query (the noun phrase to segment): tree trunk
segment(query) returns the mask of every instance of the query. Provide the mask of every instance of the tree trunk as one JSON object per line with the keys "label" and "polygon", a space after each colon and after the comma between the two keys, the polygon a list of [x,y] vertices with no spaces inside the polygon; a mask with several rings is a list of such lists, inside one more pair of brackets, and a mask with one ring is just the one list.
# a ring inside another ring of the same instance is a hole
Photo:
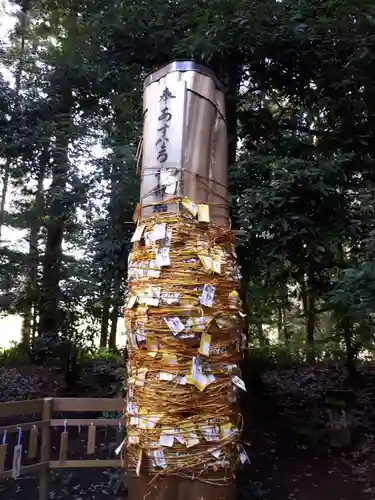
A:
{"label": "tree trunk", "polygon": [[[60,291],[59,284],[61,276],[62,254],[62,246],[67,207],[64,201],[64,193],[67,185],[69,165],[68,152],[71,125],[72,93],[70,88],[60,88],[56,85],[60,92],[60,100],[58,104],[55,136],[56,140],[53,156],[52,182],[50,187],[51,199],[47,224],[47,237],[43,268],[42,290],[40,306],[40,318],[39,327],[40,335],[56,342],[59,329],[59,311]],[[63,85],[59,79],[59,84]]]}
{"label": "tree trunk", "polygon": [[121,287],[122,281],[124,278],[124,268],[123,264],[124,256],[120,256],[120,260],[118,264],[117,268],[115,272],[115,277],[113,285],[113,294],[111,318],[111,329],[109,335],[108,348],[114,351],[116,349],[117,341],[117,327],[121,304],[122,302]]}
{"label": "tree trunk", "polygon": [[125,277],[125,273],[127,266],[127,262],[128,248],[126,244],[127,234],[127,229],[124,223],[125,206],[121,200],[121,196],[125,198],[127,194],[124,190],[125,185],[123,176],[128,174],[123,170],[124,162],[123,150],[119,145],[116,133],[122,127],[123,119],[121,109],[115,108],[115,125],[112,138],[113,160],[110,176],[111,190],[110,201],[108,209],[109,219],[109,226],[115,241],[118,240],[117,234],[120,232],[122,238],[117,243],[113,256],[113,264],[112,268],[113,286],[111,320],[111,324],[108,345],[109,349],[115,350],[117,343],[117,333],[118,321],[120,309],[123,303],[122,284]]}
{"label": "tree trunk", "polygon": [[246,315],[244,319],[244,333],[247,337],[249,333],[248,305],[248,292],[250,276],[250,265],[243,251],[242,252],[240,247],[237,252],[239,263],[241,267],[241,272],[242,276],[240,286],[240,291],[239,291],[243,306],[243,310]]}
{"label": "tree trunk", "polygon": [[5,220],[5,210],[6,198],[8,190],[11,165],[11,163],[9,157],[6,162],[4,167],[3,180],[1,197],[0,208],[0,243],[2,240],[2,231]]}
{"label": "tree trunk", "polygon": [[[31,329],[31,341],[32,343],[35,341],[38,331],[38,326],[39,328],[38,321],[38,315],[39,309],[38,304],[39,303],[35,302],[33,308],[32,328]],[[38,289],[38,293],[39,295],[39,291]]]}
{"label": "tree trunk", "polygon": [[287,324],[287,311],[285,307],[280,307],[278,310],[278,319],[277,323],[278,329],[278,338],[279,342],[284,342],[285,345],[288,345],[290,340],[289,335]]}
{"label": "tree trunk", "polygon": [[282,309],[280,308],[278,308],[277,328],[278,332],[278,339],[280,343],[283,335],[283,324]]}
{"label": "tree trunk", "polygon": [[117,331],[119,314],[122,303],[121,285],[124,278],[124,270],[123,261],[125,257],[123,254],[120,259],[115,275],[113,291],[113,305],[111,315],[111,326],[109,340],[108,345],[109,349],[114,350],[116,349],[117,341]]}
{"label": "tree trunk", "polygon": [[126,247],[124,247],[122,253],[120,254],[118,263],[115,272],[114,282],[113,289],[113,305],[111,315],[111,326],[108,347],[115,351],[117,343],[117,334],[118,320],[121,307],[123,302],[122,285],[126,271],[127,267],[127,254]]}
{"label": "tree trunk", "polygon": [[228,165],[229,167],[236,162],[237,144],[238,116],[237,103],[238,105],[238,89],[241,82],[241,75],[240,73],[241,67],[238,62],[238,58],[233,53],[232,57],[229,56],[219,63],[219,76],[225,83],[226,88],[225,93],[225,105],[227,121],[228,147]]}
{"label": "tree trunk", "polygon": [[[347,310],[341,310],[336,312],[338,319],[338,323],[339,329],[345,344],[346,352],[346,365],[348,373],[350,379],[354,379],[357,377],[358,373],[356,366],[356,359],[357,351],[355,338],[355,334],[353,330],[353,323],[349,316]],[[343,265],[345,262],[345,254],[344,249],[341,243],[339,245],[340,261]]]}
{"label": "tree trunk", "polygon": [[306,314],[306,328],[307,340],[307,344],[310,349],[314,349],[314,345],[315,319],[315,300],[312,295],[308,294],[307,299],[308,304]]}
{"label": "tree trunk", "polygon": [[38,272],[39,258],[38,245],[41,223],[41,216],[44,206],[44,182],[46,169],[49,156],[49,144],[45,143],[40,159],[39,166],[39,172],[38,181],[33,210],[31,217],[30,227],[29,246],[28,283],[27,281],[25,305],[23,316],[22,331],[22,344],[26,346],[30,345],[31,327],[34,319],[33,308],[35,312],[39,293],[38,290]]}
{"label": "tree trunk", "polygon": [[101,324],[100,343],[100,347],[104,349],[107,347],[108,341],[109,317],[110,319],[110,300],[107,296],[103,301],[102,319]]}
{"label": "tree trunk", "polygon": [[269,345],[269,341],[264,332],[262,322],[260,321],[257,326],[257,335],[260,345],[264,346],[265,345]]}
{"label": "tree trunk", "polygon": [[[196,500],[200,499],[213,500],[226,500],[233,499],[235,495],[234,483],[229,486],[216,486],[214,481],[210,482],[199,481],[192,473],[186,472],[185,477],[173,477],[173,475],[164,476],[160,474],[153,477],[141,471],[140,478],[134,475],[129,473],[129,496],[132,500],[149,498],[155,500],[166,500],[170,498],[177,498],[180,500]],[[182,412],[182,418],[188,418],[193,419],[195,412],[199,415],[199,409],[197,405],[191,412]],[[230,157],[229,162],[231,162],[231,157],[235,156],[236,141],[232,141],[228,149]],[[231,56],[229,53],[223,60],[224,66],[228,60],[231,61]],[[218,477],[223,481],[222,471],[218,471]],[[230,113],[228,104],[226,113]],[[227,114],[228,124],[231,120]],[[231,81],[228,87],[234,83]],[[142,456],[140,462],[142,466]],[[224,72],[229,75],[228,71]],[[184,285],[181,285],[183,290]]]}
{"label": "tree trunk", "polygon": [[[25,51],[25,41],[27,22],[27,6],[25,2],[20,15],[20,26],[21,40],[19,61],[15,76],[15,102],[13,120],[13,127],[16,131],[21,117],[20,96],[21,82]],[[8,156],[4,167],[2,188],[0,206],[0,244],[2,240],[2,231],[5,220],[5,211],[6,199],[8,191],[12,164],[11,157]]]}
{"label": "tree trunk", "polygon": [[355,342],[353,338],[353,325],[347,315],[341,320],[341,327],[344,340],[346,348],[346,365],[350,379],[355,379],[358,373],[356,366],[356,357],[357,351],[355,346]]}
{"label": "tree trunk", "polygon": [[288,310],[284,307],[282,310],[282,326],[284,337],[284,339],[285,345],[289,345],[290,339],[290,335],[288,330],[287,317]]}
{"label": "tree trunk", "polygon": [[315,294],[313,288],[311,284],[311,280],[303,276],[302,280],[300,280],[301,292],[301,296],[303,307],[305,320],[306,334],[307,354],[307,358],[309,362],[313,362],[315,360],[314,351],[314,338],[316,318],[315,303]]}
{"label": "tree trunk", "polygon": [[117,331],[119,312],[119,306],[116,302],[113,306],[111,314],[111,323],[110,334],[108,343],[108,347],[111,351],[116,349],[117,341]]}

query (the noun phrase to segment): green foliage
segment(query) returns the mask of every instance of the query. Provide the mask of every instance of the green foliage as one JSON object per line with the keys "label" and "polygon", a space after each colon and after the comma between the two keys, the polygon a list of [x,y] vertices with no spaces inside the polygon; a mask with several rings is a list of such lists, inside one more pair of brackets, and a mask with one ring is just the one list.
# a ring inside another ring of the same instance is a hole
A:
{"label": "green foliage", "polygon": [[[79,376],[77,382],[81,390],[89,392],[91,394],[96,392],[104,394],[108,397],[121,397],[124,392],[124,386],[126,378],[125,373],[125,369],[124,352],[118,352],[116,353],[101,349],[97,350],[83,350],[79,358],[78,368]],[[115,418],[113,415],[107,418]]]}
{"label": "green foliage", "polygon": [[116,351],[110,350],[106,348],[97,348],[91,347],[93,348],[86,348],[82,353],[81,359],[83,363],[87,361],[88,362],[99,360],[101,361],[116,362],[123,365],[124,356],[124,352],[120,350],[121,351]]}
{"label": "green foliage", "polygon": [[[134,206],[138,198],[139,180],[136,174],[135,154],[142,127],[142,86],[145,75],[173,58],[192,58],[211,65],[225,82],[229,140],[230,169],[229,199],[234,228],[243,230],[237,246],[243,277],[241,291],[246,309],[250,341],[262,343],[251,362],[258,363],[258,356],[271,366],[275,357],[282,363],[307,356],[321,359],[329,341],[346,349],[351,360],[363,350],[373,348],[373,305],[375,301],[372,232],[374,221],[375,96],[372,76],[375,6],[366,0],[358,2],[292,2],[221,0],[209,3],[122,2],[41,0],[30,5],[26,16],[18,15],[15,30],[3,48],[4,63],[20,83],[18,91],[0,80],[0,170],[9,167],[10,183],[16,194],[3,217],[6,225],[27,232],[28,252],[3,244],[0,257],[1,311],[20,313],[24,319],[24,344],[56,345],[73,364],[86,363],[86,345],[99,337],[102,348],[116,346],[117,322],[121,315]],[[268,346],[272,334],[285,343],[285,348]]]}
{"label": "green foliage", "polygon": [[358,321],[367,317],[372,318],[375,313],[375,306],[374,302],[375,292],[375,284],[374,280],[375,272],[375,264],[371,261],[364,261],[357,265],[343,271],[341,275],[332,281],[332,285],[328,295],[328,299],[332,307],[338,311],[345,311],[354,319]]}
{"label": "green foliage", "polygon": [[[270,370],[282,370],[300,366],[308,362],[311,351],[302,344],[285,345],[284,343],[280,343],[265,345],[260,345],[257,343],[249,345],[249,349],[247,362],[250,364],[253,371],[260,374]],[[316,343],[313,349],[313,354],[316,362],[331,361],[339,362],[344,361],[346,355],[344,346],[333,340]]]}
{"label": "green foliage", "polygon": [[29,351],[22,345],[16,343],[12,343],[11,347],[6,349],[0,348],[0,366],[7,367],[17,367],[30,365],[32,361]]}

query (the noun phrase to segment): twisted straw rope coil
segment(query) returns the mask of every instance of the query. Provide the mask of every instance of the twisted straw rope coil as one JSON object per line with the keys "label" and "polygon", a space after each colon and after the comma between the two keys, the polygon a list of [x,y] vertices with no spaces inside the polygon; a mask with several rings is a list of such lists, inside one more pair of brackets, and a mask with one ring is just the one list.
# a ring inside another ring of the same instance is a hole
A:
{"label": "twisted straw rope coil", "polygon": [[128,338],[128,371],[126,460],[128,468],[138,474],[148,458],[148,471],[154,474],[178,475],[224,485],[233,480],[236,463],[244,458],[239,443],[242,421],[237,402],[239,387],[244,388],[238,364],[241,358],[242,320],[241,304],[238,293],[240,276],[235,251],[235,237],[231,231],[216,227],[209,223],[208,206],[198,206],[181,199],[183,208],[179,214],[158,214],[139,225],[133,238],[133,249],[129,257],[128,293],[125,321]]}

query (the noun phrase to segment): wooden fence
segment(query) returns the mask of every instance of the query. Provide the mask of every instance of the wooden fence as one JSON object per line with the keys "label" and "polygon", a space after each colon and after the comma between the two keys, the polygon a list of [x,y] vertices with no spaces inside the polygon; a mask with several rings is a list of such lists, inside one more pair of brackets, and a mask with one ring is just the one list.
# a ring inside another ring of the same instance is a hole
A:
{"label": "wooden fence", "polygon": [[[83,419],[53,418],[54,413],[77,412],[122,412],[124,407],[124,399],[94,398],[46,398],[42,399],[14,402],[0,403],[0,418],[11,418],[34,414],[39,415],[40,419],[33,421],[0,427],[0,480],[8,478],[16,478],[22,475],[39,474],[39,500],[47,500],[49,496],[49,482],[50,470],[60,468],[118,468],[123,466],[120,459],[96,460],[66,460],[67,444],[65,450],[61,449],[64,443],[63,436],[61,439],[59,460],[51,460],[51,428],[62,427],[63,433],[70,427],[88,427],[88,444],[91,448],[91,454],[95,446],[95,427],[119,427],[122,419],[105,418]],[[22,465],[22,436],[25,431],[30,431],[29,446],[29,457],[30,455],[30,445],[35,448],[33,455],[36,455],[37,444],[40,440],[39,462],[31,465]],[[9,449],[8,442],[8,436],[13,433],[18,435],[18,439],[13,449]],[[13,452],[13,465],[11,469],[5,470],[5,466],[7,454]],[[31,432],[34,432],[34,444],[31,445]]]}

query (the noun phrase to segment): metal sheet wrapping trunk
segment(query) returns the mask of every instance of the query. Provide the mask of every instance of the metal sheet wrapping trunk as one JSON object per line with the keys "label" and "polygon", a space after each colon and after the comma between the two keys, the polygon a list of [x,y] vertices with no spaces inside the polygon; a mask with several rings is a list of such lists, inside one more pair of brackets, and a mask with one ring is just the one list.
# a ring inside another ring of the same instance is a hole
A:
{"label": "metal sheet wrapping trunk", "polygon": [[125,320],[128,342],[127,419],[127,436],[124,449],[124,459],[129,471],[129,500],[229,500],[234,498],[234,471],[238,464],[248,459],[239,441],[242,422],[238,404],[240,389],[245,390],[239,367],[243,339],[241,302],[238,294],[240,278],[235,249],[235,238],[230,230],[227,184],[227,129],[223,88],[211,70],[192,61],[172,62],[149,76],[144,84],[144,117],[140,209],[128,269],[129,291],[126,306]]}
{"label": "metal sheet wrapping trunk", "polygon": [[[171,63],[149,76],[145,82],[144,99],[144,122],[141,193],[142,210],[141,215],[142,220],[165,210],[178,212],[178,205],[164,202],[174,196],[187,197],[198,203],[209,203],[211,207],[211,223],[221,226],[228,226],[227,163],[227,130],[225,116],[224,94],[220,83],[210,69],[189,61]],[[164,94],[166,88],[169,92]]]}

